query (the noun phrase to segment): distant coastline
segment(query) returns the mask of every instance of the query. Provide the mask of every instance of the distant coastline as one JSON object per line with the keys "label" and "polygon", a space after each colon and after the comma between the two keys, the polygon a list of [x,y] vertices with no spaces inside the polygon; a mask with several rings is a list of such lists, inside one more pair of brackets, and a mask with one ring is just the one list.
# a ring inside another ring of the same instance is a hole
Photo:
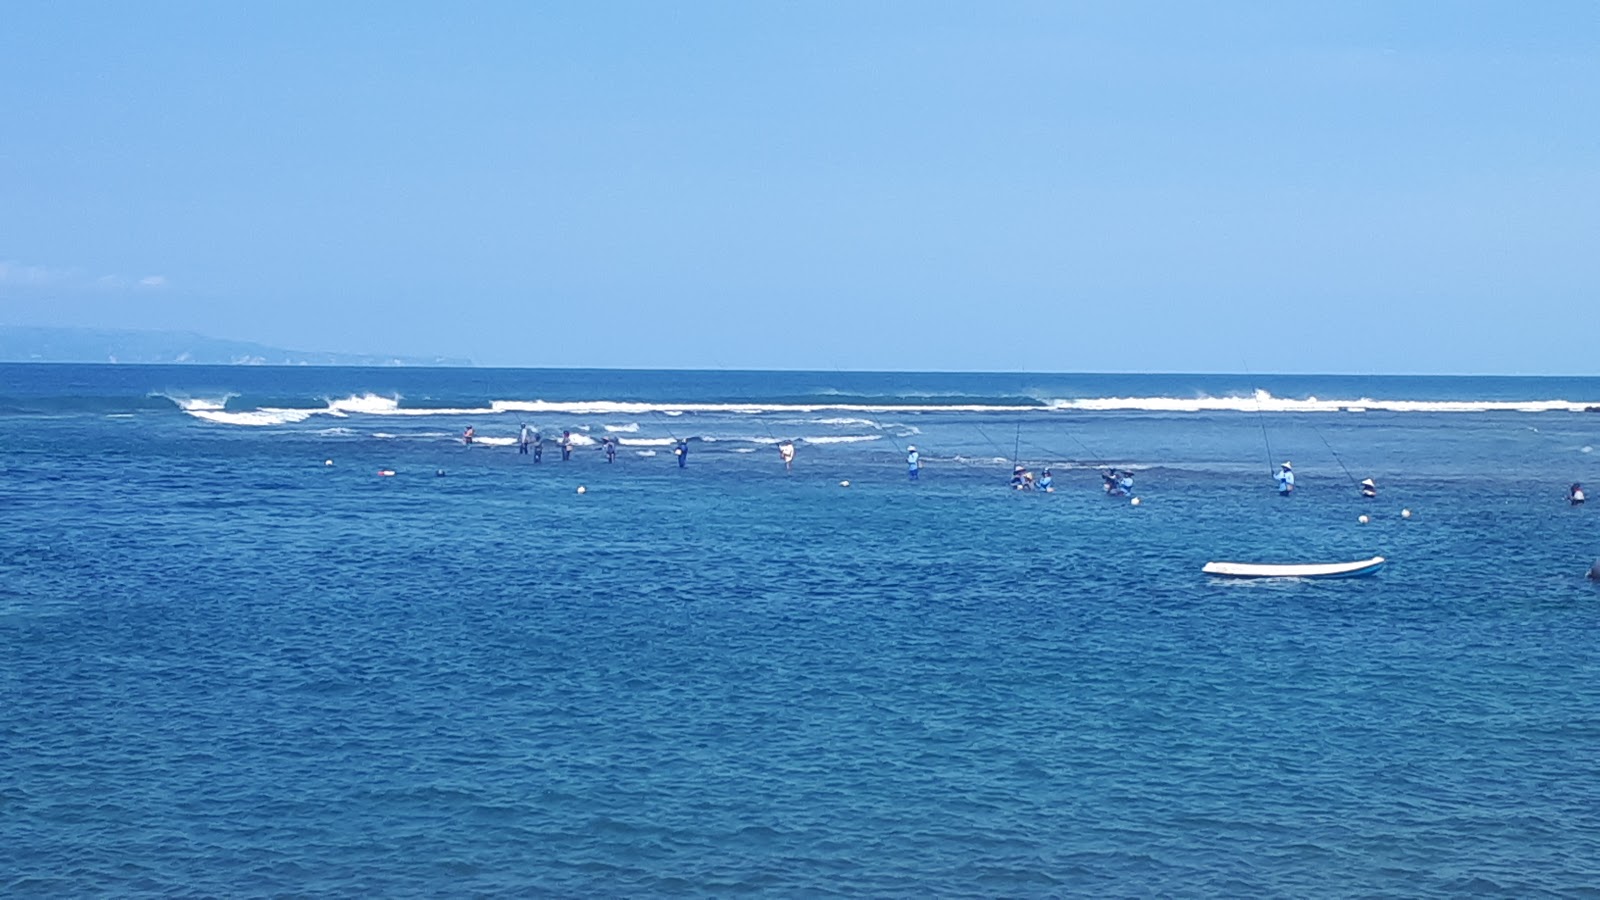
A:
{"label": "distant coastline", "polygon": [[280,366],[382,366],[473,367],[470,359],[439,356],[432,357],[293,350],[251,342],[220,339],[191,332],[53,327],[0,326],[0,362],[26,362]]}

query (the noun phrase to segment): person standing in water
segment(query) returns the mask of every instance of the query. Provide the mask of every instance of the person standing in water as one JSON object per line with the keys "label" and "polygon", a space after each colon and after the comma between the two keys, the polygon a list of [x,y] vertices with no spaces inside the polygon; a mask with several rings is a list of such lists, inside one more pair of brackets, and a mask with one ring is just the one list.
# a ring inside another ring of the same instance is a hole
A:
{"label": "person standing in water", "polygon": [[614,438],[608,436],[604,440],[604,452],[608,463],[614,463],[617,453],[617,444]]}
{"label": "person standing in water", "polygon": [[676,444],[673,451],[676,457],[678,466],[681,469],[686,467],[688,448],[687,441],[683,439],[679,439]]}
{"label": "person standing in water", "polygon": [[472,445],[475,434],[475,427],[468,425],[463,433],[462,438],[464,445],[468,446]]}
{"label": "person standing in water", "polygon": [[1285,497],[1290,496],[1295,486],[1295,479],[1290,462],[1285,461],[1274,476],[1276,482],[1279,495]]}
{"label": "person standing in water", "polygon": [[570,461],[573,445],[573,440],[570,430],[564,430],[562,434],[561,443],[562,461]]}
{"label": "person standing in water", "polygon": [[538,463],[542,462],[543,444],[542,434],[535,431],[532,437],[532,454],[534,463]]}
{"label": "person standing in water", "polygon": [[1569,505],[1576,506],[1584,504],[1586,498],[1580,483],[1573,483],[1569,489]]}
{"label": "person standing in water", "polygon": [[920,456],[915,446],[911,444],[908,448],[907,457],[908,477],[910,481],[915,481],[919,480],[920,465]]}
{"label": "person standing in water", "polygon": [[1037,486],[1040,491],[1048,493],[1053,493],[1053,478],[1051,469],[1047,467],[1042,472]]}
{"label": "person standing in water", "polygon": [[1361,494],[1363,498],[1376,498],[1376,488],[1374,480],[1369,478],[1360,482],[1361,490]]}
{"label": "person standing in water", "polygon": [[792,441],[786,440],[777,447],[784,464],[786,471],[792,471],[792,465],[795,454],[795,447]]}
{"label": "person standing in water", "polygon": [[1122,470],[1117,486],[1122,496],[1131,496],[1133,492],[1134,482],[1134,478],[1132,473],[1126,470]]}
{"label": "person standing in water", "polygon": [[521,425],[519,436],[519,455],[529,455],[532,436],[532,429],[525,423]]}

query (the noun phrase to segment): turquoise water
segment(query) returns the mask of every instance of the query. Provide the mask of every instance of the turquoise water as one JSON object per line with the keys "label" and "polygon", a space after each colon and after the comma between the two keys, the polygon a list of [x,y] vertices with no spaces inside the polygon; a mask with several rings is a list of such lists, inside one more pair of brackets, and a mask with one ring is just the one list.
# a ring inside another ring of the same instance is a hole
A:
{"label": "turquoise water", "polygon": [[[1363,399],[1453,404],[1595,403],[1600,379],[1298,379],[1263,385],[1238,377],[295,370],[2,366],[6,537],[0,545],[0,751],[0,888],[8,894],[719,894],[1591,896],[1599,889],[1600,590],[1582,576],[1600,551],[1593,510],[1565,505],[1566,484],[1594,477],[1597,416],[1580,412],[1340,411]],[[1318,561],[1376,554],[1392,561],[1377,577],[1347,581],[1227,582],[1199,574],[1206,560]],[[460,429],[507,440],[521,423],[626,441],[615,466],[585,442],[564,465],[552,449],[537,466],[504,443],[462,447]],[[1084,409],[1073,401],[1249,398],[1231,410]],[[1057,467],[1055,495],[1007,491],[1012,458]],[[1096,463],[1134,467],[1141,506],[1101,495]],[[1273,497],[1267,462],[1285,456],[1302,476],[1297,497]],[[1275,399],[1351,401],[1317,413],[1257,407],[1257,386]],[[924,455],[921,483],[906,481],[902,449],[914,441]],[[1379,500],[1359,499],[1345,471],[1380,482]],[[796,470],[785,473],[772,446],[798,437]],[[682,471],[661,443],[681,436],[693,447]]]}

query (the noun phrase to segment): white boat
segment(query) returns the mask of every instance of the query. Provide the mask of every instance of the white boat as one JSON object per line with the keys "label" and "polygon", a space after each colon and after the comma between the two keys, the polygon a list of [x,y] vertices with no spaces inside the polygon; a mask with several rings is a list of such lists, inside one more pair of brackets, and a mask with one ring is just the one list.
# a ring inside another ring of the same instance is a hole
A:
{"label": "white boat", "polygon": [[1350,562],[1317,564],[1264,564],[1210,561],[1203,567],[1203,572],[1211,575],[1246,578],[1340,578],[1370,575],[1380,570],[1387,561],[1381,555],[1368,559]]}

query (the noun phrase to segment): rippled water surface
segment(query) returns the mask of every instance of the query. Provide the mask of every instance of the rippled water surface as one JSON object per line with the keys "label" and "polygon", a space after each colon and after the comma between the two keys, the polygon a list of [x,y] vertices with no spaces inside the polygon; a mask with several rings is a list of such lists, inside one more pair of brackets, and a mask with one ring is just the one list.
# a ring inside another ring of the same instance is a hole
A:
{"label": "rippled water surface", "polygon": [[[1253,417],[1143,419],[1113,414],[1071,426],[1084,444],[1173,462],[1139,472],[1140,507],[1103,497],[1092,470],[1061,468],[1053,496],[1007,492],[1007,465],[959,460],[931,445],[921,484],[908,484],[897,446],[805,445],[792,474],[771,455],[698,446],[682,471],[662,455],[531,463],[510,448],[372,438],[390,426],[272,431],[221,425],[153,407],[126,418],[101,408],[51,416],[36,410],[0,418],[7,447],[0,567],[0,889],[9,894],[721,894],[1225,896],[1593,896],[1600,888],[1600,590],[1582,576],[1600,550],[1593,509],[1568,509],[1559,492],[1594,466],[1582,413],[1466,418],[1422,414],[1323,427],[1326,445],[1286,418],[1265,427],[1306,460],[1302,494],[1282,502],[1258,470],[1205,461],[1239,446],[1261,456],[1262,427]],[[1207,559],[1356,559],[1376,552],[1392,561],[1376,578],[1341,581],[1224,582],[1199,574]],[[999,416],[927,424],[904,440],[1068,446],[1067,432]],[[1387,468],[1380,501],[1354,498],[1333,450]],[[1484,465],[1438,461],[1441,430],[1449,442]],[[1529,426],[1565,437],[1530,445]]]}

